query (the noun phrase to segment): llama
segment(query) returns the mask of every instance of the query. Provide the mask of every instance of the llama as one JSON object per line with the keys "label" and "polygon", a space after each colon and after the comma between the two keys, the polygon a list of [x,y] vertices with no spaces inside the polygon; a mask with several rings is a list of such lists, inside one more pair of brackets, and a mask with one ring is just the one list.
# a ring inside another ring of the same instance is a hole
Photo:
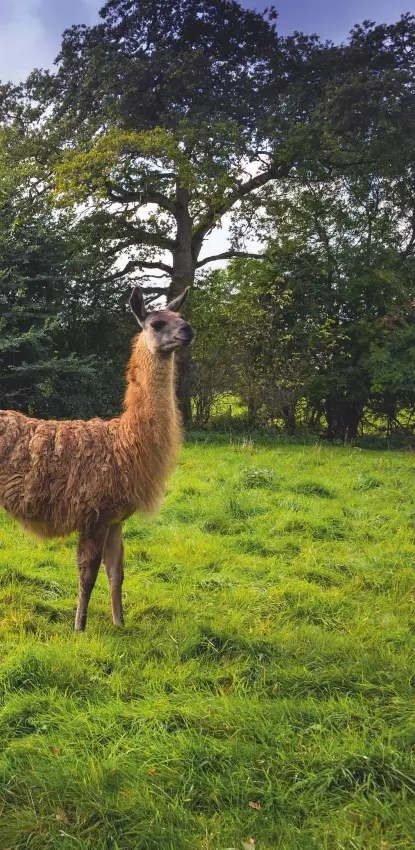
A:
{"label": "llama", "polygon": [[142,291],[136,286],[130,300],[130,307],[143,331],[135,338],[127,375],[128,383],[122,416],[111,420],[69,421],[38,420],[13,411],[0,411],[0,506],[13,516],[25,530],[43,538],[66,536],[75,531],[79,532],[77,559],[79,575],[79,593],[75,624],[76,631],[85,630],[88,605],[102,559],[109,582],[113,624],[120,627],[123,623],[122,601],[123,563],[122,523],[135,512],[153,513],[162,501],[166,479],[176,462],[181,443],[181,423],[175,397],[174,378],[174,353],[178,348],[190,345],[195,337],[191,325],[180,316],[179,311],[188,294],[188,288],[162,310],[146,311]]}

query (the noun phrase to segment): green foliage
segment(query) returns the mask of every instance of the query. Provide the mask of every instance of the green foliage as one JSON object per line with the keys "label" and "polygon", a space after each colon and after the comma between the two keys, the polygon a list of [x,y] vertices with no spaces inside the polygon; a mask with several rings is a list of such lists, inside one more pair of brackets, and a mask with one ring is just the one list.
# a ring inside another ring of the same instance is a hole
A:
{"label": "green foliage", "polygon": [[[384,408],[386,395],[394,394],[395,410],[408,404],[412,385],[402,356],[394,358],[394,387],[385,380],[381,388],[381,361],[391,347],[403,351],[403,341],[412,339],[413,309],[413,258],[411,252],[413,195],[412,178],[403,176],[396,180],[379,179],[363,172],[359,177],[333,185],[312,181],[292,193],[291,199],[276,199],[270,203],[271,221],[274,215],[279,228],[269,251],[279,275],[283,275],[291,293],[291,305],[285,319],[301,329],[309,344],[303,349],[314,363],[305,392],[311,409],[325,414],[329,435],[342,438],[355,437],[365,408],[372,404],[376,392],[382,393]],[[406,396],[401,390],[405,382],[408,390]]]}
{"label": "green foliage", "polygon": [[156,126],[156,129],[138,132],[133,130],[127,131],[111,127],[105,134],[91,140],[91,146],[85,150],[73,149],[63,150],[62,163],[56,164],[56,193],[63,198],[64,203],[68,205],[74,202],[87,201],[92,190],[99,196],[108,198],[108,181],[132,180],[137,168],[137,162],[147,163],[151,173],[151,167],[161,166],[164,170],[174,170],[180,185],[195,186],[196,178],[189,160],[172,134]]}
{"label": "green foliage", "polygon": [[[371,346],[367,359],[367,368],[371,376],[372,383],[370,404],[375,413],[379,415],[386,414],[389,428],[393,428],[398,423],[401,412],[411,412],[415,406],[415,385],[414,381],[415,367],[415,331],[412,314],[403,322],[393,322],[390,326],[386,327],[381,339]],[[408,422],[410,429],[413,423]]]}
{"label": "green foliage", "polygon": [[174,475],[160,517],[148,523],[132,517],[126,525],[125,630],[115,632],[110,623],[107,580],[102,570],[91,603],[88,630],[83,636],[72,633],[77,587],[74,540],[43,543],[26,538],[5,515],[1,516],[0,585],[2,661],[0,667],[0,842],[6,848],[106,850],[201,848],[317,850],[339,846],[375,850],[385,846],[408,850],[413,847],[414,763],[413,753],[414,551],[413,529],[415,493],[412,455],[298,444],[278,440],[258,442],[193,435]]}
{"label": "green foliage", "polygon": [[[122,373],[128,350],[121,320],[115,324],[111,314],[102,310],[105,289],[94,277],[93,258],[88,257],[89,267],[85,268],[76,252],[76,240],[71,238],[72,216],[65,214],[56,217],[33,178],[29,178],[12,153],[12,140],[4,135],[0,141],[0,219],[0,408],[15,408],[35,416],[72,418],[108,414],[119,409],[123,385]],[[97,290],[100,294],[101,308],[94,307]],[[115,338],[107,340],[116,328]]]}
{"label": "green foliage", "polygon": [[[294,296],[284,270],[276,269],[271,257],[261,261],[235,261],[224,271],[212,273],[199,283],[195,299],[194,323],[197,335],[197,345],[195,349],[195,373],[202,376],[202,386],[211,386],[211,399],[223,392],[238,395],[246,409],[249,424],[261,427],[273,425],[277,419],[284,421],[288,430],[295,429],[295,411],[297,402],[304,393],[306,384],[314,370],[313,340],[295,314]],[[204,377],[203,366],[206,359],[208,366],[208,375]],[[198,387],[194,387],[194,395],[197,400]]]}
{"label": "green foliage", "polygon": [[215,339],[222,365],[221,372],[211,371],[218,392],[238,394],[247,408],[250,425],[270,427],[283,424],[287,431],[294,431],[300,420],[307,428],[326,429],[331,438],[355,439],[364,414],[387,417],[389,428],[397,425],[402,410],[414,410],[413,374],[414,266],[411,250],[413,197],[412,178],[403,176],[400,180],[378,179],[363,172],[353,179],[330,181],[301,175],[296,182],[292,177],[285,193],[270,191],[259,231],[268,242],[267,254],[262,262],[234,260],[227,270],[213,273],[199,284],[198,309],[202,313],[217,301],[213,338],[203,319],[195,318],[202,351],[210,339],[213,352]]}

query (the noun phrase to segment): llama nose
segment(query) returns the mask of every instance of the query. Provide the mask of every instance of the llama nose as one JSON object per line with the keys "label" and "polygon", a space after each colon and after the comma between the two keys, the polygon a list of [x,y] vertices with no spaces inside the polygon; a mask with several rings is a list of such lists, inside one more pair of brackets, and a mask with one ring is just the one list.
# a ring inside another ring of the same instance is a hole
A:
{"label": "llama nose", "polygon": [[180,334],[182,339],[187,343],[189,343],[193,340],[195,335],[193,329],[190,324],[186,322],[182,326]]}

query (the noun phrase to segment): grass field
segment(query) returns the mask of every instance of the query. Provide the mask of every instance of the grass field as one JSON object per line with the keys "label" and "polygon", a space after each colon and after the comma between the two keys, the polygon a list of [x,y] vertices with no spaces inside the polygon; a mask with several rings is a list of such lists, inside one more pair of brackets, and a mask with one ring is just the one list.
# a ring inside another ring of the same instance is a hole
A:
{"label": "grass field", "polygon": [[401,850],[415,847],[415,616],[414,601],[415,455],[323,446],[235,443],[214,439],[187,444],[158,519],[144,523],[136,516],[126,526],[125,631],[114,631],[110,623],[108,591],[103,571],[92,596],[87,633],[72,634],[77,588],[74,539],[43,544],[23,536],[13,522],[1,516],[0,583],[0,628],[2,651],[0,674],[0,850],[75,850],[277,850],[341,850]]}

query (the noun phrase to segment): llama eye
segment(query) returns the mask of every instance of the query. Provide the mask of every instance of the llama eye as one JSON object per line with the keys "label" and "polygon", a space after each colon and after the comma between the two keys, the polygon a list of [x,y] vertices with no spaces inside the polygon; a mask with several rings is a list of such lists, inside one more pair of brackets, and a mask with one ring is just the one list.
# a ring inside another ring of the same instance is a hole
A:
{"label": "llama eye", "polygon": [[159,331],[165,326],[166,322],[161,320],[160,321],[156,321],[151,323],[152,328],[156,331]]}

